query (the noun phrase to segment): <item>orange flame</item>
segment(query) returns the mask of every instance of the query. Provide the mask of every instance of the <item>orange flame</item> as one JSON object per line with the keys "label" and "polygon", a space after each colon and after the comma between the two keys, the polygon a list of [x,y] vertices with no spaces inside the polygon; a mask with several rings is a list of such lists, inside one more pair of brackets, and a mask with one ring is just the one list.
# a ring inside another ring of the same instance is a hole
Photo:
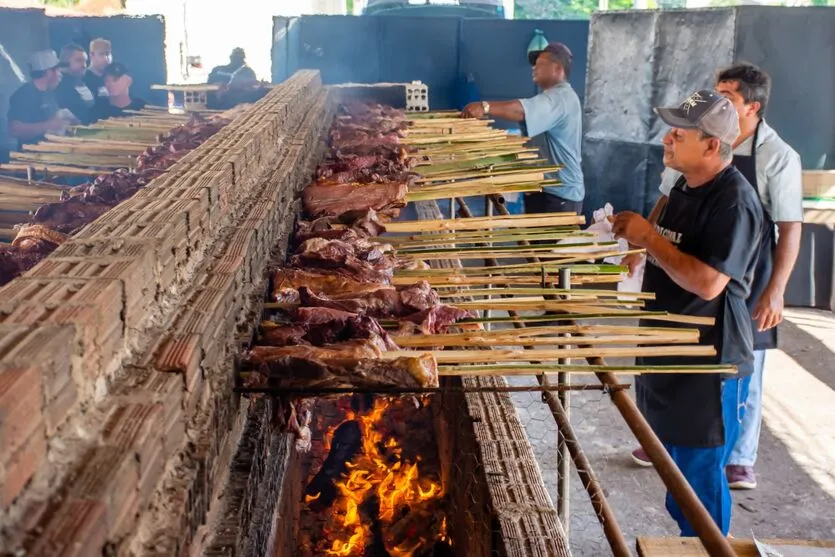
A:
{"label": "orange flame", "polygon": [[[432,538],[428,539],[416,535],[398,543],[389,529],[397,523],[398,512],[401,518],[407,508],[410,520],[430,522],[436,520],[437,510],[430,506],[435,501],[443,497],[443,489],[439,482],[421,476],[417,462],[408,462],[402,458],[403,451],[394,436],[384,436],[376,425],[382,423],[382,418],[389,405],[388,401],[378,398],[370,412],[358,416],[351,412],[347,413],[347,420],[357,420],[362,432],[362,452],[351,462],[347,464],[348,472],[336,486],[341,495],[331,508],[335,527],[329,536],[333,541],[329,549],[324,550],[326,555],[334,557],[350,557],[361,556],[372,535],[370,521],[362,516],[361,507],[373,491],[380,503],[379,517],[387,550],[392,557],[411,557],[415,552],[436,540],[446,540],[446,518],[442,517],[438,524],[420,530]],[[329,449],[332,436],[338,425],[329,429],[324,445]],[[304,498],[308,502],[318,498],[318,494]]]}

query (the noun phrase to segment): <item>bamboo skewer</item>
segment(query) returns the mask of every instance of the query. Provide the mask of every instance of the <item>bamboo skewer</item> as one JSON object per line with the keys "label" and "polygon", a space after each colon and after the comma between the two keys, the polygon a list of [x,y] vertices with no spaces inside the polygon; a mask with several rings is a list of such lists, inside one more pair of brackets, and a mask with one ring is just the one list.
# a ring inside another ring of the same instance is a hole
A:
{"label": "bamboo skewer", "polygon": [[[515,337],[484,338],[472,335],[466,338],[442,338],[450,335],[425,335],[425,338],[410,335],[397,337],[396,341],[398,345],[405,348],[426,347],[481,347],[526,346],[576,345],[578,340],[568,337]],[[589,337],[584,336],[582,341],[584,345],[607,345],[630,344],[640,345],[661,344],[687,344],[698,342],[698,334],[695,339],[680,337],[657,337],[650,335],[622,335],[618,336]]]}
{"label": "bamboo skewer", "polygon": [[533,182],[525,184],[499,185],[481,184],[473,186],[465,186],[462,184],[458,184],[453,188],[449,188],[428,191],[414,190],[410,190],[406,195],[406,202],[438,200],[439,199],[446,199],[460,195],[470,196],[481,195],[487,195],[503,193],[517,193],[541,191],[543,184]]}
{"label": "bamboo skewer", "polygon": [[[580,325],[576,324],[566,325],[534,325],[521,328],[509,328],[486,330],[476,332],[409,335],[408,338],[471,338],[475,336],[482,338],[495,339],[508,338],[512,339],[523,338],[531,338],[561,334],[584,335],[637,335],[654,338],[665,338],[690,339],[696,342],[700,336],[699,330],[674,327],[645,327],[618,325]],[[399,335],[395,337],[398,344],[405,336]]]}
{"label": "bamboo skewer", "polygon": [[382,352],[382,359],[396,359],[402,357],[413,357],[426,354],[432,355],[439,365],[450,364],[517,362],[537,362],[558,360],[562,358],[608,357],[640,357],[675,356],[710,357],[716,355],[715,348],[711,345],[677,345],[673,346],[646,346],[630,347],[586,348],[530,349],[506,349],[476,350],[438,350],[432,351],[398,350]]}
{"label": "bamboo skewer", "polygon": [[581,225],[586,222],[583,216],[570,213],[544,213],[535,215],[517,215],[505,217],[480,217],[457,219],[452,220],[446,219],[415,221],[393,221],[385,224],[387,232],[422,232],[459,230],[472,230],[513,227],[517,228],[527,226],[531,227]]}
{"label": "bamboo skewer", "polygon": [[549,375],[557,373],[577,373],[584,374],[609,373],[631,375],[662,373],[666,374],[675,373],[737,373],[736,367],[721,364],[700,366],[602,366],[580,365],[557,365],[541,364],[517,365],[468,365],[462,366],[438,365],[439,376],[506,376]]}
{"label": "bamboo skewer", "polygon": [[545,226],[543,227],[522,227],[518,228],[444,232],[435,232],[402,236],[388,236],[371,238],[372,241],[410,247],[419,247],[424,244],[444,243],[459,243],[516,242],[520,240],[537,239],[549,239],[545,235],[557,235],[555,239],[570,238],[595,238],[595,233],[578,230],[575,226]]}
{"label": "bamboo skewer", "polygon": [[551,295],[570,294],[573,299],[582,299],[583,297],[604,298],[610,297],[615,298],[625,297],[639,299],[651,300],[655,299],[655,293],[605,290],[569,290],[554,288],[539,288],[535,287],[527,288],[521,287],[517,288],[509,287],[505,288],[485,288],[461,289],[450,291],[436,292],[440,298],[445,298],[465,296],[471,297],[513,295]]}
{"label": "bamboo skewer", "polygon": [[[456,276],[428,277],[424,279],[434,288],[458,288],[464,286],[495,286],[524,285],[531,286],[544,284],[557,285],[559,281],[556,275],[547,275],[543,278],[535,275],[501,275],[496,277],[490,276]],[[574,273],[571,278],[571,285],[598,284],[604,284],[620,282],[623,278],[618,274],[605,274],[601,275],[589,274],[585,275]],[[395,276],[392,280],[392,286],[406,286],[414,284],[415,279],[408,276]]]}

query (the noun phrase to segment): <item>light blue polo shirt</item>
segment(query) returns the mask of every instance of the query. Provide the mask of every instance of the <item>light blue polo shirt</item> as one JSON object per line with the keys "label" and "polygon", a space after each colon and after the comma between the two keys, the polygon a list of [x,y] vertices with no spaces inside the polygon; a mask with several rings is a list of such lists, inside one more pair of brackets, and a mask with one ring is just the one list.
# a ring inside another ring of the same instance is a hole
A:
{"label": "light blue polo shirt", "polygon": [[539,147],[541,154],[555,164],[560,164],[564,167],[555,175],[564,185],[544,188],[549,193],[570,201],[583,201],[585,194],[581,161],[582,121],[582,109],[580,101],[576,93],[568,82],[563,82],[531,98],[519,100],[524,110],[527,133]]}

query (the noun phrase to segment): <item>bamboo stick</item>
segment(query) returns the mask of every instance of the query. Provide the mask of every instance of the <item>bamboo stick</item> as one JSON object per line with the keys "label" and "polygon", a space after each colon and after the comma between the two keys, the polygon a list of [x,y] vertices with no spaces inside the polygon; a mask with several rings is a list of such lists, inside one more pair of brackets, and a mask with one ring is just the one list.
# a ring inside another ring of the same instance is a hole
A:
{"label": "bamboo stick", "polygon": [[484,228],[499,228],[527,226],[542,226],[581,225],[585,223],[584,216],[571,213],[546,213],[534,216],[528,215],[515,215],[511,217],[479,217],[449,220],[445,219],[414,221],[400,221],[390,222],[385,224],[387,232],[418,232],[460,230],[474,230]]}
{"label": "bamboo stick", "polygon": [[440,298],[467,296],[471,297],[513,295],[553,295],[570,294],[572,298],[585,296],[601,298],[613,298],[626,297],[638,299],[655,300],[655,294],[650,292],[630,292],[610,290],[570,290],[555,288],[549,288],[533,287],[529,288],[519,287],[508,287],[506,288],[461,289],[450,291],[436,292]]}
{"label": "bamboo stick", "polygon": [[[474,189],[485,186],[512,186],[517,185],[558,186],[562,184],[559,180],[545,179],[544,173],[532,173],[529,175],[511,176],[504,179],[500,177],[490,176],[480,179],[453,181],[447,183],[423,185],[417,185],[414,187],[410,187],[410,191],[419,192],[442,191],[455,197],[471,195]],[[457,194],[461,191],[461,195]]]}
{"label": "bamboo stick", "polygon": [[91,168],[84,168],[61,165],[35,165],[27,163],[5,163],[0,165],[0,170],[15,173],[19,173],[23,174],[32,169],[36,172],[52,175],[85,177],[90,176],[94,176],[101,173],[103,169]]}
{"label": "bamboo stick", "polygon": [[[532,263],[508,264],[495,266],[417,269],[399,269],[396,274],[403,276],[411,276],[417,279],[433,276],[497,276],[505,274],[511,275],[516,274],[520,275],[529,274],[541,277],[543,273],[548,274],[554,274],[567,266],[560,263],[548,262],[536,262]],[[617,274],[627,271],[626,267],[613,264],[580,264],[570,265],[572,272],[601,274],[602,273],[613,273]]]}
{"label": "bamboo stick", "polygon": [[[563,253],[571,257],[587,254],[584,252],[577,252],[577,248],[588,248],[599,247],[599,251],[612,251],[610,246],[616,246],[617,242],[611,241],[609,242],[588,242],[565,244],[554,243],[550,244],[524,245],[479,246],[457,247],[447,247],[412,249],[399,246],[395,247],[397,255],[404,258],[416,259],[439,254],[444,254],[448,257],[454,257],[460,254],[480,254],[487,257],[504,253],[525,253],[538,252],[559,254]],[[589,259],[594,257],[595,250],[588,252]]]}
{"label": "bamboo stick", "polygon": [[[586,314],[574,313],[539,315],[521,315],[502,317],[479,317],[460,320],[455,324],[460,325],[491,323],[511,323],[518,322],[522,323],[541,322],[539,323],[593,319],[639,319],[664,322],[670,322],[691,325],[713,326],[715,322],[713,318],[675,314],[671,314],[663,311],[636,311],[628,310],[618,311],[610,310],[603,313],[590,313]],[[380,320],[381,325],[389,328],[398,326],[398,322],[390,320]]]}
{"label": "bamboo stick", "polygon": [[546,174],[556,172],[562,167],[558,166],[541,166],[525,165],[502,169],[492,165],[488,169],[470,169],[463,171],[459,171],[439,173],[422,173],[420,178],[415,181],[416,184],[427,184],[432,182],[455,181],[479,179],[488,179],[492,183],[511,183],[515,181],[526,181],[543,180]]}
{"label": "bamboo stick", "polygon": [[542,187],[542,183],[528,183],[530,184],[506,185],[492,185],[486,184],[475,186],[464,186],[460,184],[455,188],[442,189],[430,191],[409,191],[406,196],[406,202],[425,201],[444,199],[461,195],[467,196],[486,195],[505,193],[516,193],[541,191]]}
{"label": "bamboo stick", "polygon": [[589,312],[599,310],[603,311],[610,307],[644,307],[644,301],[635,301],[625,302],[617,300],[597,300],[589,301],[567,300],[517,300],[513,298],[480,300],[453,303],[458,308],[478,311],[487,310],[542,311],[570,310],[575,308],[579,312]]}
{"label": "bamboo stick", "polygon": [[[476,332],[415,335],[396,335],[395,337],[398,343],[405,337],[418,339],[434,337],[467,338],[476,335],[482,338],[528,338],[561,334],[582,335],[584,339],[586,335],[638,335],[653,338],[672,338],[689,339],[696,343],[700,337],[700,331],[696,329],[690,329],[675,327],[647,327],[616,325],[603,325],[599,324],[585,325],[572,324],[566,325],[539,325],[533,324],[522,328],[506,328],[480,331]],[[579,339],[574,338],[575,345]]]}
{"label": "bamboo stick", "polygon": [[668,356],[709,357],[717,355],[713,345],[677,345],[675,346],[655,346],[588,348],[530,349],[506,349],[476,350],[440,350],[428,351],[406,350],[390,350],[382,353],[382,359],[396,359],[402,357],[413,357],[426,354],[431,355],[439,365],[496,362],[536,362],[557,360],[561,358],[610,357],[649,357]]}
{"label": "bamboo stick", "polygon": [[[425,335],[432,338],[417,338],[411,335],[396,337],[396,343],[403,348],[426,347],[490,347],[513,346],[545,346],[576,345],[578,339],[567,337],[514,337],[484,338],[473,335],[467,338],[440,338],[447,335]],[[589,337],[585,335],[582,340],[583,345],[607,345],[630,344],[641,345],[664,344],[688,344],[695,341],[689,338],[675,337],[656,337],[648,335],[621,335],[617,336]],[[698,337],[694,340],[698,343]]]}
{"label": "bamboo stick", "polygon": [[498,265],[494,267],[473,267],[414,269],[399,269],[395,270],[395,276],[407,276],[415,280],[428,280],[435,277],[491,277],[498,278],[503,275],[532,276],[538,279],[546,279],[551,275],[556,275],[561,269],[570,268],[573,272],[585,274],[619,274],[628,270],[620,265],[608,264],[597,264],[581,263],[566,265],[559,262],[543,262],[532,264],[512,264]]}
{"label": "bamboo stick", "polygon": [[737,372],[736,367],[719,364],[702,366],[604,366],[580,365],[551,365],[534,364],[530,365],[511,365],[457,366],[438,365],[439,376],[499,376],[548,375],[556,373],[608,373],[632,375],[663,373],[723,373],[732,374]]}
{"label": "bamboo stick", "polygon": [[431,240],[435,235],[425,235],[427,239],[418,241],[405,239],[401,241],[393,237],[376,238],[371,240],[389,244],[396,249],[408,249],[413,250],[421,248],[465,246],[465,245],[489,243],[516,243],[522,240],[533,241],[555,241],[579,238],[593,238],[595,234],[563,229],[562,231],[537,233],[527,233],[523,231],[512,234],[485,234],[457,237],[453,235],[446,239],[439,235],[438,239]]}

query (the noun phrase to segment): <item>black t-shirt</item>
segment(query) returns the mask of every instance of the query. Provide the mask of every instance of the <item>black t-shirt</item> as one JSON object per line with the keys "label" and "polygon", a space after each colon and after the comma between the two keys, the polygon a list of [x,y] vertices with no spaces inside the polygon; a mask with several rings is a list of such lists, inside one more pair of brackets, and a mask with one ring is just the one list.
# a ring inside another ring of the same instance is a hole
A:
{"label": "black t-shirt", "polygon": [[95,97],[83,79],[76,79],[70,76],[65,75],[56,90],[55,95],[59,107],[68,109],[77,117],[82,124],[87,125],[92,121],[91,110],[95,102]]}
{"label": "black t-shirt", "polygon": [[95,120],[124,116],[126,111],[131,110],[135,111],[140,110],[146,106],[146,102],[142,99],[132,98],[131,103],[127,106],[122,108],[112,105],[107,97],[103,98],[96,99],[96,103],[92,110],[92,115]]}
{"label": "black t-shirt", "polygon": [[[680,287],[648,256],[642,290],[656,293],[656,299],[646,303],[647,310],[663,310],[672,313],[715,318],[715,326],[700,326],[700,345],[714,345],[718,354],[714,357],[667,357],[637,358],[638,365],[690,365],[724,363],[738,366],[740,377],[751,373],[753,357],[751,322],[746,300],[749,294],[763,222],[762,206],[755,191],[735,167],[729,165],[709,183],[697,188],[689,188],[682,178],[674,187],[655,229],[681,251],[697,258],[731,278],[723,293],[709,302]],[[646,374],[638,378],[636,392],[639,406],[663,442],[679,446],[710,447],[724,443],[721,400],[722,378],[717,374]],[[671,323],[643,320],[642,325],[670,327]],[[693,325],[673,325],[691,329]]]}
{"label": "black t-shirt", "polygon": [[89,69],[85,73],[83,80],[93,94],[97,98],[101,97],[108,98],[108,92],[104,84],[104,80],[103,76],[99,76]]}
{"label": "black t-shirt", "polygon": [[[31,124],[47,122],[55,116],[59,109],[52,91],[40,91],[31,81],[20,86],[9,99],[8,122],[18,121],[27,124]],[[18,139],[18,147],[27,143],[35,143],[44,139],[44,134],[35,136]]]}

